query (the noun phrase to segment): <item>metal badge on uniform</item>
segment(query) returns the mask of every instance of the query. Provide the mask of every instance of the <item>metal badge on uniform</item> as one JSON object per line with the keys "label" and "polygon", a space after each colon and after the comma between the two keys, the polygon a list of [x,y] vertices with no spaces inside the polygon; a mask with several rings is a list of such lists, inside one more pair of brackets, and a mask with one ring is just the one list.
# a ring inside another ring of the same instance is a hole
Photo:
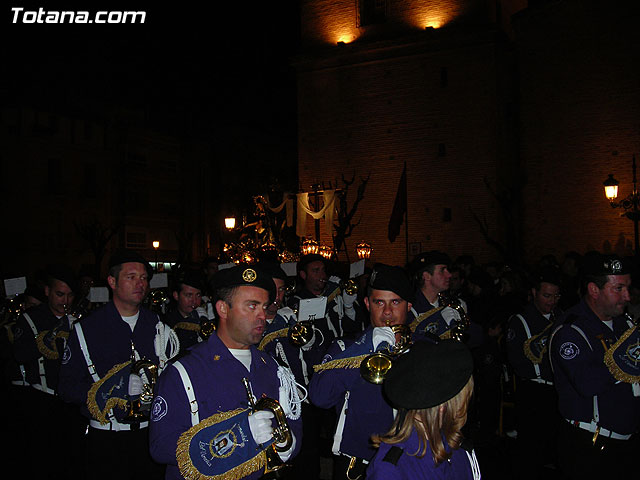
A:
{"label": "metal badge on uniform", "polygon": [[307,299],[301,299],[299,304],[298,321],[314,320],[322,318],[325,316],[327,297],[322,297]]}
{"label": "metal badge on uniform", "polygon": [[250,268],[248,268],[243,271],[242,276],[242,277],[245,282],[251,283],[255,281],[257,277],[256,271]]}

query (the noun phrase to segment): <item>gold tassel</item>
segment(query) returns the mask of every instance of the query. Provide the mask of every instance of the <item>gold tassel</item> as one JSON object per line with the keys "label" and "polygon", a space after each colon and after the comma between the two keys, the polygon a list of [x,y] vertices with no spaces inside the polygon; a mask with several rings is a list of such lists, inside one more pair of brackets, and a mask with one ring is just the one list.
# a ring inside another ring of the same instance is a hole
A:
{"label": "gold tassel", "polygon": [[181,435],[178,441],[176,451],[176,456],[180,472],[183,477],[188,480],[239,480],[265,467],[266,463],[266,451],[262,450],[256,456],[229,470],[221,474],[211,476],[202,474],[193,464],[189,455],[189,448],[191,440],[197,433],[203,429],[221,422],[248,410],[246,409],[238,409],[227,412],[222,412],[211,416],[192,427]]}
{"label": "gold tassel", "polygon": [[174,330],[179,329],[181,329],[191,331],[199,331],[200,329],[200,325],[196,323],[190,322],[178,322],[173,328]]}
{"label": "gold tassel", "polygon": [[[36,338],[36,343],[38,350],[42,355],[48,359],[55,360],[59,359],[59,353],[56,349],[52,349],[44,343],[44,337],[49,333],[49,329],[44,331],[40,332]],[[56,338],[61,338],[68,339],[68,332],[61,331],[56,333],[56,334],[53,338],[54,346]]]}
{"label": "gold tassel", "polygon": [[285,328],[272,332],[264,337],[257,348],[262,351],[266,345],[277,338],[287,337],[288,333],[288,328]]}
{"label": "gold tassel", "polygon": [[605,351],[604,358],[604,362],[615,379],[626,383],[640,383],[640,376],[631,375],[621,370],[613,358],[613,354],[618,347],[631,336],[637,327],[635,326],[627,330],[615,344]]}
{"label": "gold tassel", "polygon": [[329,361],[328,362],[316,365],[315,364],[313,368],[315,372],[319,372],[324,370],[342,368],[348,369],[352,369],[359,368],[362,361],[370,354],[365,354],[355,357],[341,358]]}
{"label": "gold tassel", "polygon": [[105,381],[113,375],[130,364],[130,362],[125,362],[112,367],[105,376],[98,381],[93,383],[87,395],[87,403],[88,409],[92,416],[103,425],[105,425],[110,422],[106,415],[107,412],[116,407],[124,408],[128,404],[125,399],[115,397],[111,397],[107,400],[105,408],[101,411],[95,400],[98,390]]}

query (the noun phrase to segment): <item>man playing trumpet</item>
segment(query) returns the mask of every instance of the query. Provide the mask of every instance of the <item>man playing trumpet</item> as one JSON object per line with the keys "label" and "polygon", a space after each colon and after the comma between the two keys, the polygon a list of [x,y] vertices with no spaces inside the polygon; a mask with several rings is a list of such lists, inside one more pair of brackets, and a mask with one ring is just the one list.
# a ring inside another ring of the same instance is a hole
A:
{"label": "man playing trumpet", "polygon": [[310,385],[310,395],[312,403],[322,408],[335,408],[338,416],[337,424],[333,439],[332,451],[334,455],[334,479],[363,478],[365,469],[375,452],[368,442],[373,433],[386,431],[393,421],[393,410],[383,399],[381,386],[364,379],[360,372],[361,363],[368,355],[381,350],[392,350],[398,340],[391,327],[405,324],[411,307],[412,291],[408,277],[402,267],[377,264],[373,270],[364,303],[369,312],[371,326],[356,340],[336,339],[330,347],[321,364],[315,366]]}

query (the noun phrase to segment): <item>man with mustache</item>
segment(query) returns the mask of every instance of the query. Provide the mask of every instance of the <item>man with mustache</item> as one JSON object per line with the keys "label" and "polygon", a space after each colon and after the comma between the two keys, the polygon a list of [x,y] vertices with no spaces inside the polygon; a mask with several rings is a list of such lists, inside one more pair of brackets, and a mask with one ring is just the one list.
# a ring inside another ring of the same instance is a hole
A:
{"label": "man with mustache", "polygon": [[629,302],[630,268],[617,256],[592,252],[584,255],[581,284],[583,298],[562,317],[551,338],[549,347],[555,386],[558,394],[561,419],[558,442],[558,463],[566,478],[582,480],[623,477],[634,471],[638,449],[638,429],[640,425],[640,389],[637,384],[640,373],[638,366],[640,338],[636,328],[624,314],[625,305]]}

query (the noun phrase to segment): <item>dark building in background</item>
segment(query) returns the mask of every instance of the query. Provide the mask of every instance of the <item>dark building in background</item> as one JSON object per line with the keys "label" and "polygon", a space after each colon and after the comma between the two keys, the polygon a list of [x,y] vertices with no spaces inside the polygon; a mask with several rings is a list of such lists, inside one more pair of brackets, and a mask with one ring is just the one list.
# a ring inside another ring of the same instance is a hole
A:
{"label": "dark building in background", "polygon": [[[314,184],[339,184],[342,173],[369,178],[364,199],[359,205],[360,221],[348,242],[349,251],[363,238],[373,245],[375,260],[400,264],[421,250],[442,249],[454,256],[472,254],[479,261],[531,262],[550,252],[559,258],[570,249],[581,252],[595,248],[629,254],[634,225],[611,210],[603,195],[602,182],[610,171],[617,175],[630,193],[631,155],[640,150],[637,118],[639,94],[637,76],[638,42],[632,25],[638,20],[632,2],[530,1],[444,1],[372,2],[362,1],[306,1],[302,7],[302,53],[298,58],[299,182],[306,191]],[[388,227],[404,164],[407,172],[407,215],[394,242],[389,241]],[[331,232],[322,229],[322,241],[331,243]]]}

